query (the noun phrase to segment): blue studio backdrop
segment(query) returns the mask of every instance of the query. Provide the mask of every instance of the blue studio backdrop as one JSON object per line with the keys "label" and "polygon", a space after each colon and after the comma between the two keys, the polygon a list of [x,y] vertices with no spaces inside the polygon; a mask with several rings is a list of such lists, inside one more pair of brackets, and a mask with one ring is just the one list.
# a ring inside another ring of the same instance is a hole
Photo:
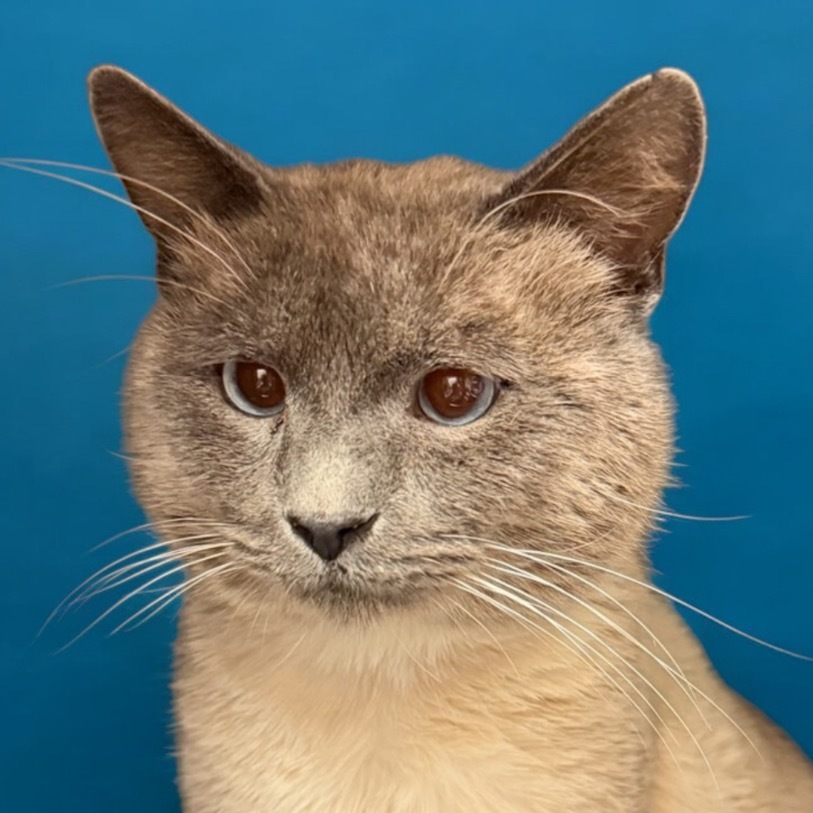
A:
{"label": "blue studio backdrop", "polygon": [[[661,586],[746,631],[795,651],[813,654],[810,574],[813,569],[813,319],[813,104],[813,6],[805,0],[745,1],[579,2],[447,0],[392,2],[149,0],[134,3],[6,1],[0,28],[0,154],[107,166],[86,109],[84,77],[95,63],[114,61],[140,75],[221,135],[275,164],[362,156],[404,162],[441,151],[504,167],[519,166],[544,149],[589,109],[625,83],[664,64],[688,69],[702,86],[710,117],[710,144],[704,181],[671,250],[667,291],[652,324],[674,374],[684,487],[667,495],[674,511],[703,516],[749,515],[731,522],[671,521],[653,550]],[[100,541],[143,521],[128,491],[120,449],[118,393],[127,344],[155,294],[149,279],[66,283],[97,275],[150,276],[153,244],[131,210],[73,187],[0,167],[1,428],[2,562],[0,569],[0,809],[14,813],[64,811],[136,813],[178,810],[171,747],[168,682],[174,617],[171,611],[129,633],[107,636],[120,617],[108,618],[63,652],[57,651],[108,605],[91,602],[37,634],[56,603],[95,569],[148,541],[137,533],[90,552]],[[755,645],[690,614],[688,618],[729,683],[769,713],[813,755],[813,665]]]}

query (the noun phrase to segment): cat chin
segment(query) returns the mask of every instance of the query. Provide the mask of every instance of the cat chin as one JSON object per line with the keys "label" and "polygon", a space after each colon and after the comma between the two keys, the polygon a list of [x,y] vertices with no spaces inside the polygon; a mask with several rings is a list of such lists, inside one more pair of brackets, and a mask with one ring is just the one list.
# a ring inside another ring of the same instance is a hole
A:
{"label": "cat chin", "polygon": [[423,591],[405,585],[399,588],[379,585],[362,585],[330,574],[314,583],[302,584],[292,587],[289,594],[293,600],[328,613],[334,618],[350,621],[362,621],[377,618],[389,611],[406,609],[420,605]]}
{"label": "cat chin", "polygon": [[[336,561],[328,563],[303,563],[303,567],[272,565],[255,556],[240,557],[242,566],[224,576],[220,581],[228,596],[227,605],[246,606],[259,600],[295,615],[300,611],[324,613],[336,619],[358,620],[373,619],[393,611],[425,607],[431,595],[438,593],[442,583],[416,571],[374,575]],[[252,600],[246,602],[247,594]]]}

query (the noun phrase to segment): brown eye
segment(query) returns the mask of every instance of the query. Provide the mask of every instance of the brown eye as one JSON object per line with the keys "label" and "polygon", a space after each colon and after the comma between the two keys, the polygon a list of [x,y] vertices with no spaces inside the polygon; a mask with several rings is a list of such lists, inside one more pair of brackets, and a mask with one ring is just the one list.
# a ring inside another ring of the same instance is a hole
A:
{"label": "brown eye", "polygon": [[271,367],[253,361],[230,361],[223,365],[222,377],[224,390],[228,399],[236,408],[249,415],[260,417],[267,417],[278,414],[283,410],[285,401],[285,385],[279,373]]}
{"label": "brown eye", "polygon": [[497,388],[494,380],[466,369],[456,368],[444,368],[428,373],[420,382],[417,393],[417,405],[426,417],[439,424],[451,426],[458,426],[470,423],[483,416],[494,402],[497,392]]}

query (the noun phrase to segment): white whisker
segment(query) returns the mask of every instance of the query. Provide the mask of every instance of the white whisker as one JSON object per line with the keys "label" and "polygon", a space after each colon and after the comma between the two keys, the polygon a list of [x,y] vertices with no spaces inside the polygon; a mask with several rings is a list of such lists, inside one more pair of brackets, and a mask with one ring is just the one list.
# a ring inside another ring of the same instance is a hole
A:
{"label": "white whisker", "polygon": [[[614,664],[573,632],[535,608],[530,608],[535,615],[552,626],[560,633],[560,637],[532,622],[520,613],[489,595],[460,580],[453,580],[452,583],[462,590],[476,597],[516,620],[533,634],[541,633],[567,648],[591,668],[596,669],[633,707],[652,729],[678,767],[682,771],[679,761],[663,734],[658,728],[648,714],[626,690],[594,658],[600,656],[620,677],[624,679],[649,707],[657,718],[661,717],[652,704],[637,685]],[[508,600],[518,603],[514,596],[508,595]]]}
{"label": "white whisker", "polygon": [[[509,656],[507,651],[499,640],[477,616],[466,608],[462,603],[456,602],[452,602],[457,609],[464,614],[481,628],[501,651],[512,668],[517,678],[520,679],[520,674],[514,662]],[[443,603],[435,599],[436,604],[444,610]]]}
{"label": "white whisker", "polygon": [[[93,552],[126,536],[136,532],[149,530],[160,531],[166,526],[173,526],[180,523],[187,523],[191,525],[203,525],[213,528],[230,528],[230,524],[202,517],[188,516],[190,517],[180,517],[144,523],[113,535],[90,549]],[[128,461],[134,458],[111,450],[112,455]],[[183,541],[181,540],[169,540],[173,541]]]}
{"label": "white whisker", "polygon": [[284,656],[274,665],[274,669],[277,670],[292,657],[298,648],[304,640],[306,636],[304,632],[294,644],[285,656]]}
{"label": "white whisker", "polygon": [[[144,275],[106,274],[108,275],[97,275],[70,280],[53,286],[55,288],[62,288],[89,282],[121,280],[124,281],[146,281],[152,283],[156,282],[155,277]],[[165,279],[160,281],[162,285],[167,285],[191,292],[213,301],[225,308],[229,305],[223,300],[208,291],[190,286],[175,280]]]}
{"label": "white whisker", "polygon": [[[232,562],[228,562],[214,568],[206,570],[202,573],[175,586],[166,591],[158,598],[150,602],[144,607],[138,610],[117,626],[108,634],[112,636],[130,624],[137,618],[154,607],[156,608],[138,622],[131,630],[146,622],[159,613],[175,600],[201,581],[219,574],[228,569],[235,570],[239,568]],[[223,554],[216,555],[192,563],[196,565]]]}
{"label": "white whisker", "polygon": [[160,542],[141,548],[101,568],[87,578],[76,587],[58,604],[45,621],[40,629],[38,635],[41,635],[50,622],[67,607],[69,602],[81,591],[92,583],[94,579],[103,574],[118,564],[141,554],[157,549],[166,547],[165,542]]}
{"label": "white whisker", "polygon": [[438,676],[429,670],[427,666],[423,665],[420,661],[409,649],[403,642],[399,638],[397,642],[401,649],[407,656],[418,668],[421,671],[438,684],[442,682]]}
{"label": "white whisker", "polygon": [[[684,692],[689,696],[700,716],[709,728],[711,727],[699,707],[695,699],[689,692],[695,693],[722,715],[745,739],[761,760],[765,760],[757,746],[740,724],[711,697],[687,678],[682,670],[672,668],[656,656],[633,637],[632,641],[652,658],[671,676],[678,682],[685,684]],[[537,577],[532,577],[520,568],[516,568],[516,574],[537,582]],[[549,563],[541,562],[537,560],[533,560],[537,564],[550,567],[557,567]],[[572,600],[583,603],[576,597],[560,589]],[[539,580],[546,586],[554,586],[544,580]],[[570,571],[560,568],[572,576],[577,576]],[[588,603],[587,608],[596,612]],[[610,623],[614,623],[601,614]],[[596,584],[590,583],[596,589]]]}
{"label": "white whisker", "polygon": [[7,163],[37,166],[48,166],[66,169],[70,169],[115,178],[121,181],[131,183],[160,195],[186,211],[203,224],[215,230],[218,236],[228,248],[230,248],[249,274],[253,273],[251,268],[238,249],[223,230],[215,226],[210,219],[205,216],[199,211],[162,189],[145,181],[117,172],[81,164],[50,160],[13,157],[0,157],[0,163]]}
{"label": "white whisker", "polygon": [[606,498],[627,506],[640,509],[661,517],[701,522],[726,522],[750,519],[749,515],[719,516],[704,516],[685,514],[673,511],[667,508],[661,508],[644,505],[624,498],[613,492],[602,490],[601,493]]}
{"label": "white whisker", "polygon": [[132,347],[132,343],[130,343],[120,350],[110,355],[97,364],[93,369],[98,369],[103,367],[119,358],[127,355],[130,351]]}
{"label": "white whisker", "polygon": [[[676,661],[672,658],[674,668],[658,657],[640,641],[608,616],[600,611],[591,603],[582,599],[551,581],[545,579],[497,559],[489,559],[497,564],[488,565],[500,572],[527,580],[565,596],[569,600],[574,602],[586,609],[651,658],[670,675],[677,685],[686,695],[693,704],[700,717],[708,727],[710,727],[699,706],[686,685],[688,681]],[[613,599],[620,608],[624,610],[654,638],[659,640],[643,623],[619,602]],[[563,568],[559,570],[571,576],[578,576]],[[590,582],[591,588],[600,589]]]}
{"label": "white whisker", "polygon": [[[96,584],[91,585],[84,593],[76,597],[68,607],[86,602],[96,596],[114,589],[161,567],[166,563],[178,561],[204,551],[228,547],[231,543],[223,542],[206,545],[194,545],[156,555],[127,565],[108,574]],[[143,568],[134,573],[130,573],[133,569]]]}
{"label": "white whisker", "polygon": [[88,577],[75,588],[59,603],[46,620],[40,630],[40,635],[47,626],[63,609],[67,609],[68,603],[84,589],[89,588],[95,580],[102,576],[118,565],[145,553],[158,549],[165,549],[168,545],[216,538],[216,534],[203,534],[162,541],[140,548],[128,554],[101,568]]}
{"label": "white whisker", "polygon": [[592,195],[572,190],[560,189],[549,189],[547,190],[537,190],[521,194],[507,200],[485,213],[473,226],[467,237],[443,272],[443,279],[447,280],[458,264],[463,254],[472,244],[475,239],[486,224],[495,217],[509,208],[527,199],[545,196],[568,196],[589,202],[607,210],[618,217],[622,211]]}
{"label": "white whisker", "polygon": [[[59,653],[63,651],[81,638],[118,608],[126,602],[153,585],[167,578],[175,573],[182,571],[189,566],[188,562],[176,568],[173,568],[151,579],[115,602],[112,606],[99,616],[79,634],[58,650]],[[197,565],[209,560],[220,557],[224,554],[220,552],[193,562]]]}
{"label": "white whisker", "polygon": [[[645,684],[672,714],[686,732],[701,756],[718,791],[719,785],[711,764],[702,746],[691,728],[674,706],[656,686],[643,673],[599,635],[588,627],[578,622],[566,613],[519,588],[494,577],[494,581],[507,592],[512,591],[519,594],[532,608],[533,604],[537,604],[547,613],[553,613],[569,624],[573,625],[605,648],[618,659]],[[652,706],[653,712],[664,727],[667,733],[677,742],[676,735],[665,723],[662,717],[652,704],[647,699],[647,703]],[[472,577],[477,582],[481,581],[481,577]],[[482,579],[487,582],[492,580]],[[599,652],[595,653],[600,656]]]}
{"label": "white whisker", "polygon": [[240,610],[250,599],[261,600],[261,598],[254,590],[248,589],[242,599],[236,605],[226,626],[229,630],[237,617]]}
{"label": "white whisker", "polygon": [[[95,193],[101,196],[114,201],[145,215],[160,223],[212,256],[222,264],[234,279],[238,281],[241,287],[245,288],[245,283],[226,260],[219,253],[186,230],[155,214],[147,209],[132,202],[125,198],[93,185],[71,177],[2,159],[0,159],[0,166],[60,181]],[[214,300],[219,304],[226,306],[225,302],[216,297],[210,292],[178,284],[179,286]],[[169,279],[163,282],[174,282]]]}
{"label": "white whisker", "polygon": [[[669,600],[733,633],[738,635],[752,642],[782,654],[798,659],[811,662],[813,658],[778,646],[745,632],[699,608],[654,585],[594,562],[551,552],[512,548],[507,546],[495,545],[483,539],[478,541],[488,544],[496,550],[527,556],[536,556],[557,559],[588,567],[637,585]],[[540,563],[544,564],[543,559],[536,559]]]}

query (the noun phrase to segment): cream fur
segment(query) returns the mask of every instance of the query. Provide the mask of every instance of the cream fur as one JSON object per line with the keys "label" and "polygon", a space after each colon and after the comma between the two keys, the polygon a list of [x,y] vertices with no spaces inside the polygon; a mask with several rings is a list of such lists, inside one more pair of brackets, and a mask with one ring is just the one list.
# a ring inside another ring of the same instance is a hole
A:
{"label": "cream fur", "polygon": [[522,627],[495,629],[500,646],[471,624],[461,645],[459,628],[438,627],[417,617],[390,618],[365,631],[327,623],[320,617],[288,619],[279,605],[253,623],[247,615],[214,631],[205,609],[190,601],[184,613],[175,686],[184,799],[193,813],[242,813],[249,811],[356,813],[538,813],[595,811],[643,813],[810,813],[813,778],[804,757],[771,723],[723,685],[674,611],[655,599],[643,599],[635,607],[670,648],[689,679],[739,724],[744,733],[697,693],[702,719],[685,692],[617,635],[612,643],[661,690],[698,739],[699,746],[652,691],[636,680],[664,721],[655,723],[666,745],[618,689],[553,639],[528,635]]}

